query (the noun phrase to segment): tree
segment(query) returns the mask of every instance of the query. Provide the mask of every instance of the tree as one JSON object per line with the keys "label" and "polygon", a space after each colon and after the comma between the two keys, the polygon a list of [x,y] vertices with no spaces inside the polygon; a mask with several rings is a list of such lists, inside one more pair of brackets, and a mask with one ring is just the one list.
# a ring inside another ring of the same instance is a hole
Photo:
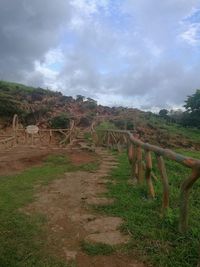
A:
{"label": "tree", "polygon": [[80,95],[76,95],[76,101],[79,102],[83,102],[85,98],[84,96]]}
{"label": "tree", "polygon": [[165,118],[167,118],[168,112],[168,110],[166,109],[161,109],[159,112],[159,116]]}
{"label": "tree", "polygon": [[87,102],[96,104],[97,106],[97,101],[93,99],[88,97],[87,100]]}
{"label": "tree", "polygon": [[200,128],[200,91],[198,88],[195,93],[192,95],[187,97],[184,107],[186,108],[186,112],[185,112],[182,120],[181,123],[182,124],[185,126],[189,126],[196,127]]}
{"label": "tree", "polygon": [[169,111],[168,116],[170,120],[170,122],[176,123],[180,123],[182,121],[184,114],[183,110],[180,109],[174,110],[173,109]]}
{"label": "tree", "polygon": [[89,109],[91,110],[95,110],[97,107],[97,101],[95,101],[95,100],[91,98],[86,98],[88,99],[84,102],[84,106]]}
{"label": "tree", "polygon": [[187,100],[185,102],[186,104],[184,106],[189,113],[192,112],[200,112],[200,89],[197,89],[195,93],[195,94],[192,95],[187,97]]}

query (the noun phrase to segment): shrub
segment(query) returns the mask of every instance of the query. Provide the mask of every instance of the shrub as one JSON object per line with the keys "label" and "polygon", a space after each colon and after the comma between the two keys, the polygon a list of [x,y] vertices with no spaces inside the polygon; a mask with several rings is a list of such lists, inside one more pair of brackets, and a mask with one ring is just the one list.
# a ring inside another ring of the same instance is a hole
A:
{"label": "shrub", "polygon": [[108,121],[103,121],[105,122],[101,122],[96,128],[98,130],[112,129],[116,129],[116,127],[113,123]]}
{"label": "shrub", "polygon": [[86,117],[81,117],[79,122],[78,126],[83,127],[89,127],[90,126],[92,122],[92,118],[88,116]]}
{"label": "shrub", "polygon": [[55,117],[50,120],[50,122],[49,122],[51,127],[56,129],[61,128],[69,128],[70,124],[70,120],[66,114],[62,114],[60,115]]}

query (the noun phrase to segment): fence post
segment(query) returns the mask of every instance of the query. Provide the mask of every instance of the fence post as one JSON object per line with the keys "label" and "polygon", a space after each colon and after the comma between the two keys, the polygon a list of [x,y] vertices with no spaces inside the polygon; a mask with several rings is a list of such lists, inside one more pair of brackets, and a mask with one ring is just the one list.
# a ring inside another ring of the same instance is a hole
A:
{"label": "fence post", "polygon": [[149,194],[150,197],[153,198],[155,197],[155,193],[151,177],[152,167],[152,162],[151,153],[150,151],[146,151],[145,155],[146,167],[145,173],[146,181],[148,186]]}
{"label": "fence post", "polygon": [[142,183],[143,181],[143,173],[144,175],[143,171],[142,156],[142,147],[140,146],[138,146],[137,151],[137,156],[138,172],[138,179],[139,183]]}
{"label": "fence post", "polygon": [[185,180],[183,182],[181,186],[180,193],[180,215],[179,228],[180,232],[184,233],[187,229],[188,225],[188,220],[189,200],[189,196],[190,190],[195,181],[200,177],[200,168],[196,168],[192,170],[192,174]]}
{"label": "fence post", "polygon": [[133,145],[134,144],[130,143],[128,145],[128,155],[129,163],[132,164],[133,158]]}
{"label": "fence post", "polygon": [[163,195],[162,210],[163,216],[166,213],[169,207],[169,186],[167,174],[166,170],[165,163],[162,156],[160,155],[156,155],[158,164],[158,166],[161,176],[163,187]]}

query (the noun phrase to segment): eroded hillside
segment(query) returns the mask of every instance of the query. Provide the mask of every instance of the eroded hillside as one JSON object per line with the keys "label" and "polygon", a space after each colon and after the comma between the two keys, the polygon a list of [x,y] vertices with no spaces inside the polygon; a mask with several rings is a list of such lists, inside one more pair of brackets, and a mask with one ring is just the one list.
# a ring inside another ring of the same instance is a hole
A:
{"label": "eroded hillside", "polygon": [[68,118],[74,118],[77,127],[82,127],[89,128],[95,122],[96,127],[105,128],[127,129],[132,131],[142,140],[153,144],[157,144],[163,147],[179,148],[180,147],[198,150],[200,149],[200,130],[182,127],[174,123],[167,121],[155,114],[138,110],[133,108],[117,107],[109,107],[100,105],[93,99],[78,95],[74,98],[71,96],[66,96],[59,92],[50,91],[49,89],[36,88],[15,83],[0,81],[0,122],[1,132],[9,131],[13,115],[17,113],[23,126],[30,124],[36,124],[42,128],[54,127],[59,126],[67,127],[67,123],[62,122]]}

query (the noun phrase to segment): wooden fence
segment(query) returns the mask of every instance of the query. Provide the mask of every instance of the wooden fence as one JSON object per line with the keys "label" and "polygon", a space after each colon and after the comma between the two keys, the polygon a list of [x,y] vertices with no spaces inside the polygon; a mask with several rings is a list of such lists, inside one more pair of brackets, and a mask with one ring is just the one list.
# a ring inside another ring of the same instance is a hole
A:
{"label": "wooden fence", "polygon": [[163,189],[162,209],[162,213],[165,214],[169,207],[169,196],[170,192],[169,188],[169,184],[164,158],[169,159],[181,164],[186,167],[190,168],[191,172],[190,176],[183,181],[180,188],[180,209],[179,230],[182,232],[186,232],[188,225],[188,219],[189,197],[190,191],[193,185],[200,177],[200,160],[184,156],[180,154],[174,152],[168,149],[164,149],[157,146],[146,143],[143,142],[133,136],[130,131],[106,130],[98,131],[96,134],[93,127],[92,133],[94,141],[100,145],[114,146],[115,145],[120,152],[122,145],[126,144],[128,149],[128,158],[131,165],[132,174],[132,178],[136,180],[138,183],[142,183],[145,177],[150,197],[153,198],[155,197],[155,193],[154,188],[152,181],[152,177],[156,178],[154,173],[152,171],[152,154],[154,153],[157,161],[162,183]]}
{"label": "wooden fence", "polygon": [[13,136],[0,136],[0,149],[8,149],[14,146],[15,144],[15,137]]}
{"label": "wooden fence", "polygon": [[13,118],[12,127],[13,128],[12,135],[8,136],[0,136],[0,147],[1,149],[10,148],[17,145],[18,146],[33,146],[42,147],[46,146],[51,147],[65,147],[72,142],[72,140],[76,137],[77,133],[74,120],[70,120],[70,128],[68,129],[39,129],[37,134],[28,134],[26,130],[26,128],[19,128],[18,125],[18,117],[16,113]]}
{"label": "wooden fence", "polygon": [[76,130],[74,126],[74,121],[71,121],[71,125],[69,129],[39,129],[38,133],[36,134],[28,134],[25,129],[19,129],[15,132],[16,144],[21,145],[30,146],[38,146],[59,147],[65,147],[69,144],[70,144],[72,140],[76,135]]}

